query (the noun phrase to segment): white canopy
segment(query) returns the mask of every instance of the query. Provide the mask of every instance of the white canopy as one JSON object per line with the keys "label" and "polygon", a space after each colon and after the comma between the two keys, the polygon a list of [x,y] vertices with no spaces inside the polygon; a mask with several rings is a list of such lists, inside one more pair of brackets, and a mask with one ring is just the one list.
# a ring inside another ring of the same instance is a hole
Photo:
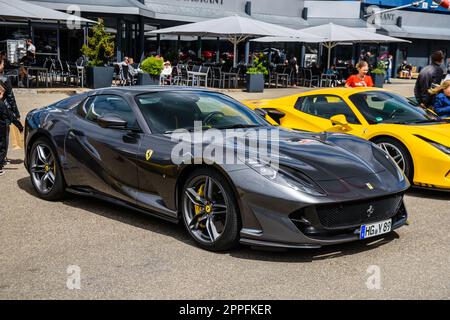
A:
{"label": "white canopy", "polygon": [[406,40],[387,36],[368,31],[362,28],[352,28],[330,23],[318,26],[306,28],[301,30],[303,32],[320,37],[324,39],[323,44],[328,50],[328,67],[330,67],[330,61],[331,49],[341,42],[364,43],[372,42],[376,43],[399,42],[411,42]]}
{"label": "white canopy", "polygon": [[267,43],[288,42],[298,42],[315,43],[319,43],[325,41],[325,39],[308,33],[304,32],[301,30],[297,30],[296,32],[296,36],[282,37],[278,37],[270,36],[258,38],[250,40],[250,41],[255,42]]}
{"label": "white canopy", "polygon": [[[32,3],[19,0],[0,0],[0,19],[39,20],[62,21],[73,21],[74,16],[58,11],[37,5]],[[96,22],[86,19],[80,17],[80,22],[87,22],[94,23]]]}
{"label": "white canopy", "polygon": [[152,33],[179,35],[209,37],[226,37],[234,46],[234,67],[236,64],[236,58],[237,44],[250,37],[273,36],[296,36],[296,30],[242,16],[234,15],[226,17],[215,19],[168,28],[151,31],[150,33]]}
{"label": "white canopy", "polygon": [[[352,43],[356,43],[360,42],[364,43],[371,42],[377,43],[396,42],[411,42],[406,40],[387,36],[375,33],[362,28],[352,28],[330,23],[322,25],[303,29],[296,31],[301,35],[290,37],[265,37],[252,40],[252,41],[265,42],[301,42],[322,43],[328,50],[328,68],[330,67],[331,49],[342,42]],[[310,41],[302,40],[305,34],[311,37],[316,37],[317,40],[311,39]]]}

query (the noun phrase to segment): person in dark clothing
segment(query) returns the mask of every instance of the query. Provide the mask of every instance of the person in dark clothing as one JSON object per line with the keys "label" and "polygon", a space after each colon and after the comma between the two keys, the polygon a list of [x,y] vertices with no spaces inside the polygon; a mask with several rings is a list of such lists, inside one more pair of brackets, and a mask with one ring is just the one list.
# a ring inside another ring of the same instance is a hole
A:
{"label": "person in dark clothing", "polygon": [[[20,114],[17,105],[15,97],[13,91],[11,80],[9,77],[5,77],[4,74],[4,70],[1,64],[0,66],[0,83],[5,92],[4,93],[4,98],[3,98],[7,108],[13,113],[14,117],[18,120],[20,120]],[[6,129],[6,152],[7,152],[9,145],[9,124]],[[2,161],[4,161],[3,165],[7,164],[8,160],[6,158]]]}
{"label": "person in dark clothing", "polygon": [[7,58],[7,55],[5,51],[1,51],[0,54],[0,71],[3,72],[9,70],[13,68],[11,64]]}
{"label": "person in dark clothing", "polygon": [[7,91],[5,87],[3,82],[0,81],[0,175],[3,175],[5,173],[3,169],[7,153],[8,140],[9,138],[7,132],[11,123],[12,123],[18,128],[20,132],[23,132],[23,127],[19,120],[17,119],[15,115],[10,109],[7,104],[6,99],[6,93]]}
{"label": "person in dark clothing", "polygon": [[313,76],[319,76],[319,78],[321,74],[321,70],[319,65],[315,62],[314,61],[311,65],[311,71]]}
{"label": "person in dark clothing", "polygon": [[415,85],[414,92],[417,101],[422,108],[426,108],[432,104],[432,99],[430,95],[429,90],[435,85],[440,85],[440,84],[444,77],[444,73],[441,65],[444,61],[444,55],[442,51],[435,51],[431,57],[432,63],[421,70]]}

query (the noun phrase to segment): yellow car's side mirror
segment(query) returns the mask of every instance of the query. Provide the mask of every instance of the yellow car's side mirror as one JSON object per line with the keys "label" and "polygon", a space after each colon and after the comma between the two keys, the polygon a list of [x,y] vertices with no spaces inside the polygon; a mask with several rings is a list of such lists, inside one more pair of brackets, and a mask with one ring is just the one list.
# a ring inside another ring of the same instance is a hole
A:
{"label": "yellow car's side mirror", "polygon": [[330,118],[330,120],[333,126],[337,126],[342,128],[343,129],[347,130],[351,128],[350,127],[345,115],[341,114],[339,114]]}
{"label": "yellow car's side mirror", "polygon": [[254,111],[261,116],[269,120],[268,118],[269,118],[280,126],[281,122],[280,119],[284,117],[286,115],[285,113],[274,108],[256,108]]}

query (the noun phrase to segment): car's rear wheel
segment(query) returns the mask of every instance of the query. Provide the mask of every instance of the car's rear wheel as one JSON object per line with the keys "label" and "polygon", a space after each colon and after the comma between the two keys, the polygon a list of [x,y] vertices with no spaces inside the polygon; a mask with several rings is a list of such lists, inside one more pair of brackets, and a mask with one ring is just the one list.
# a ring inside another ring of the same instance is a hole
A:
{"label": "car's rear wheel", "polygon": [[213,251],[222,251],[230,249],[238,243],[239,233],[239,222],[238,209],[234,194],[228,183],[224,177],[214,170],[208,168],[204,168],[195,171],[188,177],[182,189],[181,202],[181,212],[185,226],[191,236],[202,248]]}
{"label": "car's rear wheel", "polygon": [[394,139],[387,137],[381,137],[374,141],[377,145],[390,155],[411,182],[413,181],[413,164],[412,159],[409,152],[403,144]]}
{"label": "car's rear wheel", "polygon": [[32,183],[35,190],[41,198],[52,201],[56,201],[62,199],[65,193],[64,181],[56,154],[50,142],[45,138],[39,138],[31,147],[29,159],[29,169]]}

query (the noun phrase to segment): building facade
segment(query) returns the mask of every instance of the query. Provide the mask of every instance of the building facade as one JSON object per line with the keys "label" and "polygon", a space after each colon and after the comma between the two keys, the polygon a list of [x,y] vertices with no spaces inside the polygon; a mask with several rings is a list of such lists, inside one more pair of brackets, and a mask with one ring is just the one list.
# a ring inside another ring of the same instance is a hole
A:
{"label": "building facade", "polygon": [[[379,15],[365,16],[375,8],[387,9],[407,4],[413,0],[363,0],[359,1],[283,0],[106,0],[26,0],[54,9],[71,13],[78,11],[83,17],[93,20],[103,18],[109,31],[115,34],[118,60],[125,55],[136,57],[138,61],[144,50],[173,50],[179,47],[181,39],[183,46],[190,50],[198,50],[198,39],[168,38],[150,35],[150,30],[232,15],[249,15],[256,19],[297,29],[331,22],[351,27],[367,28],[372,31],[410,40],[412,44],[381,46],[368,45],[366,49],[380,53],[389,51],[394,54],[398,65],[404,60],[418,67],[422,67],[427,64],[432,50],[441,49],[447,54],[450,50],[450,11],[434,6],[431,0],[425,0],[419,7],[398,10]],[[0,38],[21,37],[29,32],[34,37],[39,51],[55,47],[57,33],[59,33],[58,53],[62,59],[76,59],[79,49],[85,40],[86,30],[77,30],[37,24],[32,26],[22,25],[6,28],[1,23]],[[344,55],[345,59],[356,58],[361,47],[355,46],[340,46],[334,52],[335,56]],[[203,41],[204,50],[216,49],[216,41]]]}
{"label": "building facade", "polygon": [[[378,32],[391,36],[410,40],[412,44],[406,45],[390,46],[394,51],[397,65],[406,60],[412,65],[419,68],[428,65],[431,53],[437,50],[442,50],[447,57],[449,57],[450,51],[450,10],[439,7],[430,0],[426,0],[417,7],[411,7],[400,10],[391,11],[383,14],[376,15],[368,19],[368,23],[374,26]],[[373,11],[374,7],[384,10],[407,5],[413,2],[410,0],[364,0],[361,7],[361,14]]]}

